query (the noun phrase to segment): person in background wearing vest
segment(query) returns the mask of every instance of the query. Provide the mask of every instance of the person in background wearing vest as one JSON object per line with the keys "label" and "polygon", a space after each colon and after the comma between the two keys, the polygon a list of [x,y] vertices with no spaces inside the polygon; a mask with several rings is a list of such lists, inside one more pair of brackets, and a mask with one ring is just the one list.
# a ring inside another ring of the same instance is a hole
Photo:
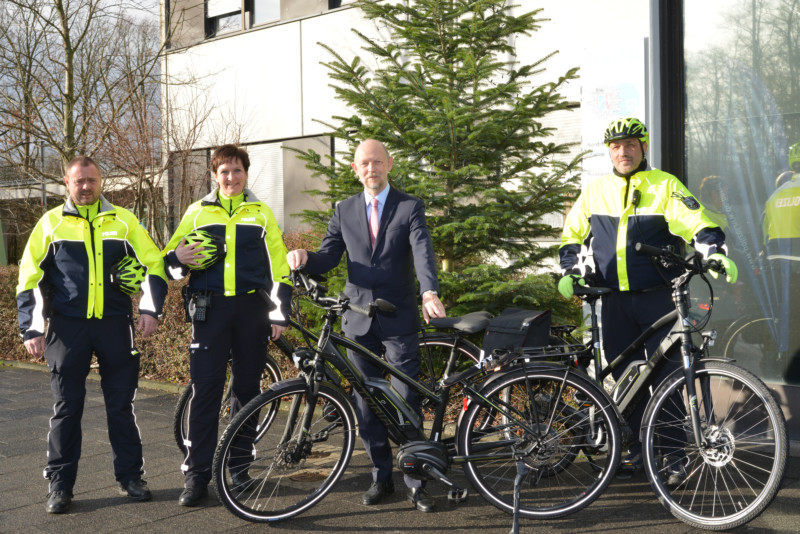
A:
{"label": "person in background wearing vest", "polygon": [[779,355],[775,367],[787,381],[795,382],[800,379],[800,328],[796,325],[800,315],[800,296],[796,288],[800,278],[800,141],[790,147],[788,160],[792,173],[791,178],[785,173],[781,174],[776,182],[776,189],[765,204],[763,228],[765,249],[778,290],[778,345]]}
{"label": "person in background wearing vest", "polygon": [[[669,282],[682,271],[665,268],[645,255],[638,255],[633,248],[638,241],[654,247],[674,246],[679,252],[687,242],[706,257],[719,260],[727,274],[727,281],[733,284],[737,278],[736,264],[726,256],[725,233],[706,214],[703,207],[675,176],[649,167],[646,159],[649,137],[645,124],[635,118],[622,118],[612,122],[605,131],[604,138],[613,166],[613,172],[587,184],[566,218],[559,251],[562,275],[557,288],[565,298],[573,297],[575,284],[586,285],[585,275],[592,273],[591,285],[613,288],[612,293],[603,296],[601,313],[603,354],[608,362],[612,361],[632,342],[662,316],[674,309]],[[639,404],[628,421],[635,437],[621,463],[617,478],[630,478],[642,469],[641,445],[638,438],[645,402]],[[668,467],[670,484],[677,484],[685,478],[684,457],[675,457]],[[654,352],[671,326],[667,325],[643,347],[648,355]],[[592,247],[594,266],[580,265],[578,258],[583,244]],[[664,366],[655,380],[654,388],[681,363],[675,358]],[[622,375],[626,367],[625,362],[612,372],[616,380]],[[630,361],[645,360],[645,354],[632,354]]]}

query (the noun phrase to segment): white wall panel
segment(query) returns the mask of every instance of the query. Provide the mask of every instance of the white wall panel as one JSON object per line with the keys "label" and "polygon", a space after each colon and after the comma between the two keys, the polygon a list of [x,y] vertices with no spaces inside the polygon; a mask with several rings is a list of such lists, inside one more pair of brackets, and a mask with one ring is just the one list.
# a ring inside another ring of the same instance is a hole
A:
{"label": "white wall panel", "polygon": [[362,49],[362,41],[353,33],[352,28],[356,28],[363,33],[370,36],[380,36],[374,24],[364,20],[358,9],[346,9],[318,17],[310,18],[303,21],[301,38],[303,58],[303,136],[320,135],[330,130],[316,121],[331,122],[334,115],[346,116],[350,113],[342,102],[336,99],[334,89],[330,87],[329,71],[321,62],[330,62],[333,58],[330,53],[317,43],[325,43],[342,56],[345,61],[349,62],[357,55],[361,57],[363,64],[369,68],[373,68],[377,62]]}
{"label": "white wall panel", "polygon": [[[213,40],[168,56],[168,76],[179,83],[168,90],[178,112],[177,128],[182,120],[184,129],[191,130],[191,124],[207,114],[194,146],[214,146],[223,142],[237,141],[243,142],[302,136],[300,73],[299,22],[246,32],[227,38]],[[192,85],[179,84],[190,79],[196,82]]]}
{"label": "white wall panel", "polygon": [[284,198],[283,175],[283,153],[280,142],[270,144],[250,146],[247,149],[251,164],[248,173],[248,187],[260,200],[268,205],[272,210],[280,227],[284,230]]}

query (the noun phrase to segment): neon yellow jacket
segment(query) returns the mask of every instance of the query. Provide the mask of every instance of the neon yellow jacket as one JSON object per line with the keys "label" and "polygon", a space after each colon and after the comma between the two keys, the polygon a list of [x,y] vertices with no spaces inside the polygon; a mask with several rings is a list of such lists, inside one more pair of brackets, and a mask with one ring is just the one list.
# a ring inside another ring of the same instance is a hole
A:
{"label": "neon yellow jacket", "polygon": [[141,287],[143,294],[139,306],[139,312],[157,317],[161,314],[167,288],[163,259],[158,248],[133,214],[127,210],[111,204],[101,195],[98,213],[91,222],[80,215],[70,199],[63,205],[49,211],[38,221],[31,234],[21,259],[17,292],[18,320],[24,340],[41,335],[45,332],[45,321],[51,312],[73,317],[100,318],[107,316],[132,315],[132,302],[129,296],[110,285],[109,279],[112,268],[125,255],[134,256],[147,269],[145,279]]}
{"label": "neon yellow jacket", "polygon": [[[285,277],[290,271],[286,258],[287,252],[282,233],[270,208],[264,203],[258,200],[251,191],[245,189],[243,202],[230,213],[220,204],[216,189],[207,196],[189,206],[178,227],[163,251],[166,260],[169,278],[178,279],[190,274],[189,286],[192,291],[228,296],[249,293],[262,288],[267,290],[279,309],[270,314],[271,323],[286,326],[288,322],[292,286]],[[177,259],[175,250],[185,235],[196,229],[202,229],[224,238],[226,243],[226,257],[204,270],[190,270]]]}
{"label": "neon yellow jacket", "polygon": [[786,259],[800,262],[800,173],[795,173],[790,181],[786,182],[770,196],[765,206],[764,227],[764,237],[769,259]]}
{"label": "neon yellow jacket", "polygon": [[[578,273],[580,248],[583,243],[591,246],[595,267],[596,285],[614,288],[622,291],[646,289],[664,284],[679,273],[662,267],[656,268],[648,256],[636,254],[634,247],[638,241],[657,247],[671,245],[682,251],[683,243],[690,243],[707,257],[711,254],[724,251],[724,232],[704,213],[704,209],[694,198],[687,188],[674,176],[659,170],[643,170],[627,178],[612,173],[590,182],[580,195],[566,218],[559,251],[561,267],[565,274]],[[633,204],[634,197],[638,197],[638,204]]]}

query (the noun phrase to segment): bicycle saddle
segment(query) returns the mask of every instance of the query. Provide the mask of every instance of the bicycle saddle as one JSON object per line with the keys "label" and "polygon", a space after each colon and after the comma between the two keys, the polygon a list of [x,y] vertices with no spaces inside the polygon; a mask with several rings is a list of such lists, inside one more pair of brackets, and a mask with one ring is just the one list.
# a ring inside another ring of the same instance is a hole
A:
{"label": "bicycle saddle", "polygon": [[456,317],[436,318],[430,318],[430,324],[435,327],[442,329],[451,329],[468,334],[476,333],[485,330],[492,316],[488,311],[479,311]]}

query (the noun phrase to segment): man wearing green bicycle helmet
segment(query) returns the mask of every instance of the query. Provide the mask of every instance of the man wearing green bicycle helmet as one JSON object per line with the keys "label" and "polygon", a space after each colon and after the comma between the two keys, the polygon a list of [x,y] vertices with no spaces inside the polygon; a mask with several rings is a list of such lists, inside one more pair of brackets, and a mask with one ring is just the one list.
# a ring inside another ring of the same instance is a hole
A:
{"label": "man wearing green bicycle helmet", "polygon": [[[604,139],[613,165],[612,172],[587,184],[566,217],[559,253],[563,277],[557,286],[563,297],[572,298],[574,285],[586,285],[588,278],[593,285],[613,288],[613,292],[603,297],[601,313],[603,353],[607,361],[612,361],[659,318],[674,309],[669,282],[681,272],[651,261],[649,256],[636,254],[634,247],[638,241],[655,247],[671,246],[680,251],[688,243],[707,257],[719,260],[725,268],[727,281],[735,284],[737,276],[736,265],[726,256],[725,233],[707,216],[703,207],[675,176],[649,167],[646,158],[650,134],[644,124],[636,118],[628,117],[612,121],[605,130]],[[636,438],[623,462],[619,477],[628,478],[641,469],[641,446],[637,439],[646,402],[640,404],[628,420]],[[643,353],[632,355],[629,361],[644,360],[646,354],[652,354],[668,331],[669,325],[657,336],[651,337]],[[656,379],[656,385],[675,369],[679,362],[670,362]],[[617,380],[624,374],[627,361],[611,372]],[[591,253],[591,261],[581,260],[582,246]]]}
{"label": "man wearing green bicycle helmet", "polygon": [[[192,325],[192,341],[190,347],[190,369],[193,393],[190,403],[186,445],[187,455],[181,467],[184,474],[184,489],[178,500],[181,506],[196,506],[207,496],[218,429],[218,419],[229,358],[232,372],[231,417],[260,392],[260,378],[270,339],[277,339],[288,325],[291,285],[284,278],[289,273],[283,236],[271,209],[246,188],[250,161],[247,151],[234,145],[222,145],[211,156],[211,170],[217,185],[215,190],[189,207],[163,252],[171,279],[189,276],[185,298]],[[235,459],[231,465],[235,484],[246,488],[250,480],[246,459]]]}

